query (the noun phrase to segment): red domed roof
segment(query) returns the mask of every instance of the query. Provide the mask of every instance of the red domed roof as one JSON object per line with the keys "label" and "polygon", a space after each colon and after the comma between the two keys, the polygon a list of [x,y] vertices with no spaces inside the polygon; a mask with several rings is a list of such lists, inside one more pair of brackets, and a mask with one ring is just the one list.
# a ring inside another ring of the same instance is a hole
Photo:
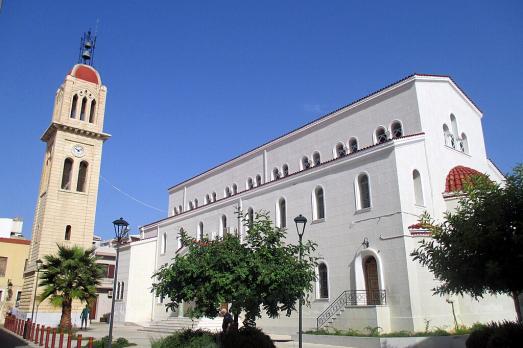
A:
{"label": "red domed roof", "polygon": [[70,75],[79,79],[89,82],[97,84],[100,84],[100,80],[98,72],[92,67],[87,65],[80,64],[76,64],[73,68],[69,74]]}
{"label": "red domed roof", "polygon": [[476,175],[483,175],[483,174],[474,169],[468,167],[460,166],[456,166],[450,170],[446,178],[445,189],[445,193],[449,193],[453,192],[462,191],[465,183],[469,177]]}

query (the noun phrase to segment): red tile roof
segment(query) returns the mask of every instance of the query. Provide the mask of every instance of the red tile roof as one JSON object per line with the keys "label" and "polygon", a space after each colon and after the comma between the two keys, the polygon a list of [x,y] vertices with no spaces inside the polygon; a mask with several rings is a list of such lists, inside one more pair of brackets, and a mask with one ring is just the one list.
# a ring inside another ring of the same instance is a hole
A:
{"label": "red tile roof", "polygon": [[468,179],[472,176],[477,175],[483,175],[483,174],[474,169],[468,167],[462,166],[456,166],[450,170],[446,178],[445,187],[445,193],[458,192],[463,190],[464,185]]}
{"label": "red tile roof", "polygon": [[0,237],[0,243],[4,243],[21,244],[30,245],[31,241],[31,240],[22,239],[12,238],[6,238]]}
{"label": "red tile roof", "polygon": [[76,64],[73,68],[69,74],[70,75],[79,79],[96,84],[100,84],[97,71],[92,67],[87,65]]}

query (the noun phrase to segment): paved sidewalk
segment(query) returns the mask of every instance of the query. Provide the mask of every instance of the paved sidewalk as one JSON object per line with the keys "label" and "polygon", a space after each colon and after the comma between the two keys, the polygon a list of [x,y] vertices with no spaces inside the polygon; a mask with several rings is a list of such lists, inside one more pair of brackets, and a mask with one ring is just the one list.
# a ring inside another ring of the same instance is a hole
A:
{"label": "paved sidewalk", "polygon": [[[137,344],[136,348],[150,348],[152,342],[168,335],[167,333],[162,333],[139,331],[140,326],[134,325],[126,325],[118,324],[113,327],[113,341],[120,337],[124,337],[130,342]],[[80,333],[85,337],[93,336],[96,339],[101,338],[108,335],[109,326],[106,324],[93,323],[87,330],[81,330],[77,332]],[[276,342],[276,348],[298,348],[298,341],[289,341],[287,342]],[[303,342],[303,348],[340,348],[342,347],[336,346],[308,343]],[[280,337],[283,335],[275,335]]]}

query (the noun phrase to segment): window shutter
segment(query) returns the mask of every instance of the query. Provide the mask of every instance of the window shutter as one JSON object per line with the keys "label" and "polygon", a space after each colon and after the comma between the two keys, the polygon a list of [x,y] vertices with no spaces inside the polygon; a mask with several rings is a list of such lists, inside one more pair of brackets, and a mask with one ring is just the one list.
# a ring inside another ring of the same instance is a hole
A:
{"label": "window shutter", "polygon": [[110,278],[114,278],[114,276],[115,266],[113,265],[108,265],[107,270],[107,277]]}

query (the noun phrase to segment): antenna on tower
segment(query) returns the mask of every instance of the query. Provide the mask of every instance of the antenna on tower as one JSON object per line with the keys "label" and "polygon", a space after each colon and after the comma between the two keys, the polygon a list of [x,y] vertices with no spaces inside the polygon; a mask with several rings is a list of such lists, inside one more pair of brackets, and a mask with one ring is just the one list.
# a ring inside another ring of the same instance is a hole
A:
{"label": "antenna on tower", "polygon": [[83,34],[80,41],[80,46],[78,63],[84,64],[92,66],[94,62],[94,54],[96,42],[96,34],[94,35],[91,34],[91,30]]}

